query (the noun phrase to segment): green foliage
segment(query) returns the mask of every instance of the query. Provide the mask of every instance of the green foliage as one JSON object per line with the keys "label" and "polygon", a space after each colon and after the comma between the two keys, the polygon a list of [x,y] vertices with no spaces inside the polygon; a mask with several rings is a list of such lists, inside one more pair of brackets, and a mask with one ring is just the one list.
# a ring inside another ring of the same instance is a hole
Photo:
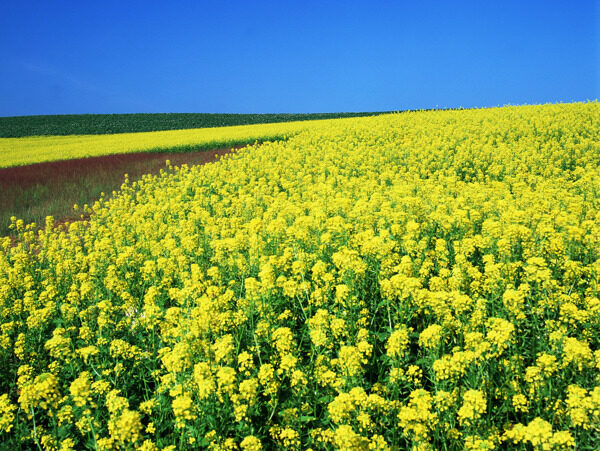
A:
{"label": "green foliage", "polygon": [[351,117],[359,117],[383,114],[383,112],[360,112],[354,113],[258,114],[221,114],[201,113],[105,114],[51,115],[4,117],[0,117],[0,138],[45,135],[104,134],[173,130],[193,128],[206,128],[241,125],[284,122]]}

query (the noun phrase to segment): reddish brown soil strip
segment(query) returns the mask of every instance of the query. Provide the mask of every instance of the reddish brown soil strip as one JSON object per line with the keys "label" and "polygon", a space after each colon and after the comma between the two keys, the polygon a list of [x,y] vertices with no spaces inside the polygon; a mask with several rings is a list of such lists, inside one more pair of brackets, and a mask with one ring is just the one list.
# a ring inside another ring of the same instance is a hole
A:
{"label": "reddish brown soil strip", "polygon": [[244,146],[238,146],[229,148],[191,152],[171,153],[167,152],[155,153],[144,152],[67,160],[0,169],[0,237],[11,233],[8,227],[11,215],[23,219],[26,223],[35,222],[39,226],[43,225],[45,216],[54,216],[56,224],[65,224],[79,219],[72,208],[75,203],[82,205],[86,203],[90,205],[97,200],[101,192],[108,194],[120,188],[126,172],[132,182],[147,174],[158,174],[165,166],[166,159],[175,167],[183,164],[198,165],[209,163]]}
{"label": "reddish brown soil strip", "polygon": [[38,163],[30,165],[5,168],[0,168],[0,187],[15,186],[25,187],[39,183],[45,184],[52,180],[55,185],[59,180],[77,179],[87,174],[96,175],[100,172],[115,172],[120,173],[122,178],[123,174],[128,173],[130,178],[143,175],[127,171],[134,171],[139,167],[146,168],[159,166],[164,169],[166,159],[170,161],[173,166],[178,166],[183,164],[194,165],[203,164],[216,161],[222,156],[242,147],[238,146],[230,148],[195,152],[173,153],[164,152],[158,153],[143,152],[74,159],[61,161]]}

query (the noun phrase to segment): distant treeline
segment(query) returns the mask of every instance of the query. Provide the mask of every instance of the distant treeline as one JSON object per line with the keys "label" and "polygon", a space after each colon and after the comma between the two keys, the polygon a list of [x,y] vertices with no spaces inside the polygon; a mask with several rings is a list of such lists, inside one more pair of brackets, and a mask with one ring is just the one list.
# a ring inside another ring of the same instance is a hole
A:
{"label": "distant treeline", "polygon": [[0,138],[45,135],[106,134],[199,128],[218,127],[240,125],[338,118],[370,116],[388,113],[389,112],[360,112],[356,113],[318,113],[296,114],[227,114],[193,113],[111,114],[46,115],[34,116],[0,117]]}

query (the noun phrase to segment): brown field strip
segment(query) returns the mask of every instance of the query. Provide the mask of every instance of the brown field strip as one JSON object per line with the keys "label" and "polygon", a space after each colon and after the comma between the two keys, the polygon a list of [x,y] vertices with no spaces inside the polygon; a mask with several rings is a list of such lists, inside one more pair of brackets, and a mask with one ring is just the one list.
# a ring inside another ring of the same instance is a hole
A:
{"label": "brown field strip", "polygon": [[204,151],[176,153],[163,152],[159,153],[150,153],[146,152],[114,155],[41,163],[0,169],[0,236],[9,234],[10,217],[15,216],[26,223],[35,222],[39,225],[43,224],[46,216],[52,216],[59,222],[74,218],[73,205],[91,204],[100,197],[102,192],[109,194],[120,187],[127,172],[130,181],[134,181],[146,174],[158,174],[161,169],[165,168],[165,161],[170,160],[172,166],[204,164],[218,160],[222,156],[244,146]]}

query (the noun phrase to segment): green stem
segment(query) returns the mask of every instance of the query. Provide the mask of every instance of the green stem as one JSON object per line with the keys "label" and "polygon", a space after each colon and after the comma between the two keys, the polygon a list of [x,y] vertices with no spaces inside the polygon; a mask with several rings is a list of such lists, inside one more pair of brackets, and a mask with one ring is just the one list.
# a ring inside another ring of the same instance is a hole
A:
{"label": "green stem", "polygon": [[37,446],[40,451],[44,451],[43,450],[38,440],[37,435],[37,430],[36,425],[34,412],[33,408],[31,408],[31,412],[33,423],[33,437],[35,442]]}
{"label": "green stem", "polygon": [[88,415],[87,419],[91,430],[94,443],[94,447],[97,451],[98,449],[97,441],[95,431],[93,424]]}

